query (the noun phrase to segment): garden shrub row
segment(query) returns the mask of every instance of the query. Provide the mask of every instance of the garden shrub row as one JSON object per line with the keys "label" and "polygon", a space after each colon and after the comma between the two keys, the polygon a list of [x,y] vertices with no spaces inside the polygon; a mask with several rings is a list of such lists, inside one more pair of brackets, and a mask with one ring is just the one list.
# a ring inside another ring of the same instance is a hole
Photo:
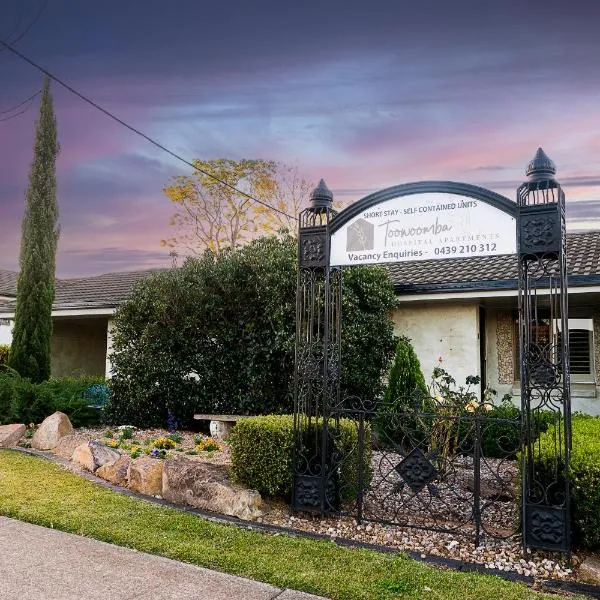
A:
{"label": "garden shrub row", "polygon": [[[294,425],[293,415],[269,415],[240,419],[229,436],[233,476],[239,482],[268,495],[289,498],[292,489],[293,471]],[[357,491],[358,471],[361,465],[358,449],[358,430],[356,422],[349,419],[341,419],[337,429],[332,423],[330,430],[339,462],[338,481],[338,489],[341,500],[349,500],[356,496]],[[310,456],[310,447],[316,428],[321,426],[321,422],[313,421],[311,429],[306,431],[304,443],[306,449],[303,455]],[[365,432],[365,449],[364,456],[370,457],[371,441],[371,427],[366,423]],[[370,465],[363,464],[365,486],[370,482]]]}
{"label": "garden shrub row", "polygon": [[[572,449],[570,465],[571,489],[571,510],[573,543],[584,548],[596,551],[600,549],[600,418],[583,415],[577,415],[572,417]],[[541,459],[537,465],[538,475],[543,482],[546,476],[550,485],[554,466],[554,427],[540,436]]]}
{"label": "garden shrub row", "polygon": [[[445,412],[436,412],[434,401],[427,396],[421,403],[423,412],[416,417],[411,416],[412,412],[406,407],[404,413],[387,412],[389,407],[384,403],[383,408],[377,415],[374,426],[377,443],[381,446],[414,446],[427,447],[430,442],[430,436],[435,423],[444,418]],[[515,459],[519,451],[521,432],[520,419],[521,411],[507,398],[489,411],[481,411],[481,454],[487,458]],[[456,412],[448,436],[453,451],[462,454],[470,454],[474,453],[475,437],[475,420],[468,418],[463,419],[459,416],[472,417],[467,411]],[[554,417],[552,411],[540,411],[533,416],[535,437],[547,430]],[[450,417],[445,422],[450,423]]]}
{"label": "garden shrub row", "polygon": [[56,378],[34,385],[29,379],[23,378],[10,369],[4,368],[0,373],[0,424],[15,423],[40,423],[46,417],[56,411],[61,411],[68,415],[75,427],[97,424],[100,420],[101,413],[96,407],[101,407],[106,401],[108,392],[103,378],[89,376],[77,378],[70,377]]}

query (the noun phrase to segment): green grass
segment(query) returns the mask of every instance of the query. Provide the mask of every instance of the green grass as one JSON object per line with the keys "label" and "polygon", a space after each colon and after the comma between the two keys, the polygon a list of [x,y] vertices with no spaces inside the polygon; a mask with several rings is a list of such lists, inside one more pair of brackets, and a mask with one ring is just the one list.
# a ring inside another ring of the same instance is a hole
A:
{"label": "green grass", "polygon": [[477,600],[501,598],[505,600],[557,598],[550,595],[537,593],[522,584],[508,582],[494,576],[438,570],[401,555],[390,555],[362,549],[342,548],[331,542],[271,535],[210,522],[194,516],[115,493],[42,459],[3,449],[0,453],[0,514],[25,521],[69,532],[272,584],[278,587],[296,589],[336,599],[360,599],[379,600],[414,598]]}

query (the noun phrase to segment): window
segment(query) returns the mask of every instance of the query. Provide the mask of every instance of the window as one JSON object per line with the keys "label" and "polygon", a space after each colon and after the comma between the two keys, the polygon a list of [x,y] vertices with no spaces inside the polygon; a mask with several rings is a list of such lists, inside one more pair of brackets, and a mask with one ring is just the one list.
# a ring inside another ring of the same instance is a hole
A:
{"label": "window", "polygon": [[[595,379],[593,321],[592,319],[573,318],[568,321],[569,333],[570,367],[571,381],[583,383],[589,382],[593,383]],[[549,344],[552,337],[556,335],[556,351],[558,355],[550,360],[559,362],[560,358],[561,346],[561,324],[555,321],[552,328],[550,319],[541,319],[533,324],[532,337],[535,343],[544,346]],[[515,360],[514,371],[514,380],[520,380],[520,363],[517,322],[515,321],[515,334],[513,338],[515,342],[514,356]]]}
{"label": "window", "polygon": [[10,326],[10,321],[9,319],[1,318],[0,319],[0,326]]}

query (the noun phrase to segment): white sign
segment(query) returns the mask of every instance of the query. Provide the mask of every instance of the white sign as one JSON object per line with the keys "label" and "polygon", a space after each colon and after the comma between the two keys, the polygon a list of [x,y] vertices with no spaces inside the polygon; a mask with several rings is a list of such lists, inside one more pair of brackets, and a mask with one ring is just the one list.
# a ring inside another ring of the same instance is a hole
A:
{"label": "white sign", "polygon": [[464,196],[445,193],[423,193],[399,197],[384,201],[362,212],[332,234],[330,265],[348,265],[486,256],[516,253],[516,229],[515,218],[483,201]]}

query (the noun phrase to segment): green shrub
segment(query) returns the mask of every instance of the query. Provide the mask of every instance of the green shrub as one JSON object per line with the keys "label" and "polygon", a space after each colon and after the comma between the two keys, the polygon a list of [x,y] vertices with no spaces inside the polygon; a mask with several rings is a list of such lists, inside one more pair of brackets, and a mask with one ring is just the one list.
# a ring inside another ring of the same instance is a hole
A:
{"label": "green shrub", "polygon": [[[573,543],[589,550],[600,550],[600,418],[581,415],[572,417],[572,448],[570,468],[571,486],[571,508]],[[554,428],[550,427],[547,432],[540,435],[541,460],[536,464],[538,476],[543,483],[546,479],[548,484],[554,479]]]}
{"label": "green shrub", "polygon": [[19,376],[11,370],[5,369],[0,369],[0,425],[12,423],[13,405],[16,401],[16,380]]}
{"label": "green shrub", "polygon": [[[109,421],[130,423],[139,427],[166,426],[169,414],[183,427],[193,424],[193,413],[253,415],[284,414],[292,411],[295,344],[295,308],[297,277],[297,242],[291,238],[262,237],[238,249],[225,251],[217,256],[208,251],[199,258],[188,259],[182,267],[155,274],[139,283],[132,295],[116,312],[113,340],[111,395],[107,410]],[[344,292],[341,389],[344,396],[356,396],[367,402],[382,392],[382,377],[387,370],[396,342],[390,313],[396,303],[388,272],[382,267],[358,266],[343,273]]]}
{"label": "green shrub", "polygon": [[85,394],[92,386],[102,386],[106,389],[102,379],[95,377],[69,378],[57,378],[37,384],[33,384],[27,379],[22,378],[13,370],[5,368],[0,371],[0,423],[7,423],[20,422],[27,424],[32,423],[40,423],[46,417],[56,411],[61,411],[68,415],[73,425],[77,427],[95,424],[99,422],[100,412],[96,409],[89,406],[90,400]]}
{"label": "green shrub", "polygon": [[[250,417],[239,420],[229,436],[229,441],[231,448],[232,472],[236,480],[263,493],[274,496],[289,497],[291,492],[293,476],[293,452],[294,436],[292,415],[267,415],[269,416]],[[342,500],[351,500],[357,493],[359,458],[357,449],[358,435],[356,422],[341,418],[339,430],[331,429],[340,461],[338,485]],[[370,425],[365,424],[365,457],[371,457]],[[364,481],[367,486],[370,479],[370,466],[365,465]],[[314,430],[307,432],[307,441],[314,436]],[[313,422],[315,427],[319,426],[318,422]]]}
{"label": "green shrub", "polygon": [[38,384],[34,384],[28,379],[20,377],[14,377],[14,392],[12,406],[12,421],[28,424],[33,423],[37,424],[42,422],[45,418],[54,412],[54,400],[51,391]]}
{"label": "green shrub", "polygon": [[411,444],[425,440],[427,436],[427,427],[423,419],[407,416],[406,413],[419,412],[431,412],[432,407],[428,391],[418,358],[410,341],[407,337],[402,336],[398,341],[394,360],[390,370],[387,385],[382,402],[379,406],[374,426],[380,444],[385,445],[390,443],[401,444],[409,438]]}
{"label": "green shrub", "polygon": [[7,365],[8,363],[9,356],[10,350],[10,345],[2,344],[0,344],[0,365]]}
{"label": "green shrub", "polygon": [[38,385],[41,390],[48,390],[53,399],[53,411],[59,411],[68,415],[73,425],[77,427],[96,425],[100,423],[102,415],[99,409],[106,400],[108,393],[104,378],[93,376],[86,376],[82,377],[69,377],[53,378]]}

